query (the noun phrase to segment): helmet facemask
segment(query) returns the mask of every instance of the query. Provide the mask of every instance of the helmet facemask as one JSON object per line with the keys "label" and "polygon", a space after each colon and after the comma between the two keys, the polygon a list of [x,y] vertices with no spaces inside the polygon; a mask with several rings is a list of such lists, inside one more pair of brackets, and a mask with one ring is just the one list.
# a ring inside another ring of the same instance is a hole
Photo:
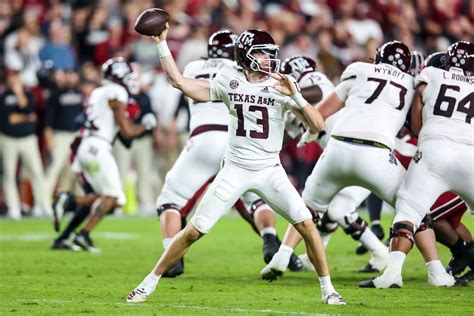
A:
{"label": "helmet facemask", "polygon": [[128,92],[133,95],[135,95],[139,93],[140,91],[140,83],[138,79],[138,75],[134,72],[132,72],[128,74],[122,79],[123,84],[127,87]]}
{"label": "helmet facemask", "polygon": [[[247,51],[246,56],[250,62],[249,68],[254,71],[263,73],[268,74],[276,72],[280,69],[280,65],[281,61],[278,57],[279,50],[279,46],[274,44],[262,44],[260,45],[254,45]],[[269,58],[256,57],[252,54],[259,53],[265,54]]]}

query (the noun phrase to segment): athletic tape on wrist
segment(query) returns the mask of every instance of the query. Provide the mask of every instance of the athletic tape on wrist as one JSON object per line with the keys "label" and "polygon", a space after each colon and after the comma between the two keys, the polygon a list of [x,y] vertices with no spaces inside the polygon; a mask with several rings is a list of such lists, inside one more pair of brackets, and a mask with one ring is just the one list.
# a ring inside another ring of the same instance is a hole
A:
{"label": "athletic tape on wrist", "polygon": [[307,104],[307,102],[304,97],[303,97],[301,93],[296,93],[295,95],[291,96],[291,97],[296,104],[297,104],[299,108],[303,109]]}
{"label": "athletic tape on wrist", "polygon": [[161,41],[161,42],[157,44],[158,53],[160,58],[163,57],[170,56],[171,54],[171,52],[168,46],[166,41]]}

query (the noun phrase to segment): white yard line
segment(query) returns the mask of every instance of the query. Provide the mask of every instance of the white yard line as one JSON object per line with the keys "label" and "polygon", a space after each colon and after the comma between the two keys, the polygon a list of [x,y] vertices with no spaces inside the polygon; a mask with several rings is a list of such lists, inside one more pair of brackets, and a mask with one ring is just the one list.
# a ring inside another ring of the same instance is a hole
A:
{"label": "white yard line", "polygon": [[70,300],[60,300],[38,299],[21,299],[18,301],[35,303],[37,302],[53,304],[72,304],[76,305],[80,304],[85,306],[88,305],[114,305],[132,307],[151,307],[155,306],[162,307],[176,308],[188,310],[195,310],[208,311],[222,313],[228,312],[239,313],[256,313],[273,314],[296,315],[315,315],[320,316],[329,314],[312,313],[293,311],[286,311],[267,309],[252,309],[244,308],[222,307],[216,307],[192,305],[180,304],[171,304],[149,303],[138,303],[114,302],[110,303],[106,302],[88,301],[83,301],[79,302]]}

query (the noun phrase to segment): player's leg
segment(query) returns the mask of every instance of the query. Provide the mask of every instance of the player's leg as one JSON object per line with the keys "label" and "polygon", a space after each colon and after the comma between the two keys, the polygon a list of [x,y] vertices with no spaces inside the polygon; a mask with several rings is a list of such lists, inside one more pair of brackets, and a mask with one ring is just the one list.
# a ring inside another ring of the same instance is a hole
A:
{"label": "player's leg", "polygon": [[428,270],[428,284],[435,286],[453,286],[455,283],[455,279],[445,271],[444,267],[439,259],[436,243],[436,238],[432,226],[432,220],[430,215],[428,213],[423,220],[420,226],[415,233],[414,237],[416,246],[419,249],[423,256]]}
{"label": "player's leg", "polygon": [[105,142],[101,140],[93,138],[86,138],[81,144],[78,151],[78,157],[81,167],[84,171],[84,177],[99,197],[94,202],[91,208],[91,212],[82,229],[74,238],[74,242],[86,250],[93,252],[100,251],[94,247],[90,234],[104,216],[108,214],[115,208],[125,205],[126,199],[119,173],[117,164],[110,147],[104,146]]}
{"label": "player's leg", "polygon": [[[162,191],[157,199],[156,205],[159,218],[164,250],[168,247],[172,239],[182,228],[182,218],[185,218],[192,209],[194,205],[204,192],[213,177],[219,172],[220,165],[225,149],[227,133],[215,131],[201,134],[189,139],[187,145],[183,149],[175,163],[166,176]],[[167,277],[174,277],[183,273],[183,260],[179,260],[162,276]],[[212,146],[214,150],[207,150]]]}
{"label": "player's leg", "polygon": [[428,213],[431,206],[440,194],[448,190],[446,184],[436,175],[430,170],[424,159],[411,164],[404,180],[398,192],[398,199],[396,203],[396,214],[393,221],[390,245],[389,263],[383,274],[373,280],[362,281],[359,285],[361,287],[373,287],[384,288],[395,287],[399,288],[403,285],[401,272],[406,256],[411,249],[414,243],[414,233],[421,223],[424,216]]}
{"label": "player's leg", "polygon": [[[324,247],[320,236],[313,222],[313,217],[298,193],[289,180],[283,168],[279,166],[260,171],[261,175],[259,179],[262,183],[255,184],[258,194],[277,212],[290,222],[304,239],[308,256],[315,268],[320,281],[323,302],[329,304],[346,304],[342,298],[335,290],[331,282]],[[262,278],[269,280],[275,280],[278,274],[270,272],[262,274]]]}
{"label": "player's leg", "polygon": [[[371,193],[366,201],[369,214],[371,230],[376,235],[379,240],[383,240],[385,234],[380,221],[381,217],[383,201],[378,197],[372,193]],[[356,254],[360,255],[364,254],[369,250],[361,244],[356,248]]]}
{"label": "player's leg", "polygon": [[252,172],[238,168],[230,164],[226,164],[218,174],[201,201],[196,211],[189,224],[173,238],[171,242],[163,253],[152,271],[128,296],[127,302],[143,302],[155,289],[163,273],[175,262],[185,254],[193,243],[209,232],[214,225],[237,200],[243,192],[248,189],[245,182],[252,176]]}
{"label": "player's leg", "polygon": [[330,220],[339,224],[344,229],[345,233],[349,235],[356,241],[360,241],[365,248],[371,251],[371,258],[368,263],[360,272],[377,272],[381,271],[386,267],[388,258],[388,249],[368,227],[368,223],[360,217],[356,209],[367,197],[370,193],[370,191],[361,187],[352,186],[345,188],[336,194],[329,206],[327,213]]}

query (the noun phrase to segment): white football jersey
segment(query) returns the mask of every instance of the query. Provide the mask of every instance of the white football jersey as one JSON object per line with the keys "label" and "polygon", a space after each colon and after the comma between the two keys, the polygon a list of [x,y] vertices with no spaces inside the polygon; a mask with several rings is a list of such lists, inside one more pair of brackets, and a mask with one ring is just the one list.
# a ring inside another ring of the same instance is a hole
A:
{"label": "white football jersey", "polygon": [[308,86],[318,85],[320,88],[322,92],[322,99],[323,99],[331,93],[334,89],[335,88],[333,83],[322,73],[318,71],[312,71],[314,72],[309,72],[305,74],[300,78],[299,77],[298,83],[301,88],[310,87]]}
{"label": "white football jersey", "polygon": [[108,141],[112,142],[119,129],[115,121],[114,115],[113,111],[109,105],[109,101],[116,100],[126,105],[129,97],[127,90],[121,85],[105,80],[103,85],[93,90],[88,101],[88,106],[86,110],[87,120],[90,121],[97,130],[91,130],[90,133]]}
{"label": "white football jersey", "polygon": [[[322,93],[322,99],[328,96],[334,89],[334,85],[323,73],[316,71],[304,74],[298,81],[301,88],[304,88],[316,85],[321,89]],[[320,133],[321,136],[317,139],[317,141],[323,149],[326,147],[328,141],[335,123],[339,117],[341,117],[344,112],[344,108],[329,117],[325,120],[325,131]],[[300,126],[301,122],[293,116],[295,114],[286,113],[295,119],[290,120],[286,120],[286,124],[285,128],[287,132],[290,137],[295,138],[302,134],[303,130]]]}
{"label": "white football jersey", "polygon": [[[209,124],[213,124],[228,125],[228,109],[221,101],[197,102],[188,97],[188,103],[190,111],[190,131],[194,130],[198,126]],[[232,60],[221,58],[212,58],[210,59],[204,59],[193,61],[187,64],[183,72],[183,76],[198,79],[203,79],[211,81],[216,75],[219,69],[228,64],[233,64]]]}
{"label": "white football jersey", "polygon": [[279,163],[279,153],[281,149],[285,124],[284,119],[285,113],[297,104],[289,97],[282,94],[272,87],[277,81],[270,77],[265,81],[258,83],[252,83],[248,82],[242,70],[235,65],[225,65],[218,73],[211,83],[210,90],[212,101],[222,100],[227,106],[229,110],[229,121],[228,144],[225,159],[243,168],[256,170]]}
{"label": "white football jersey", "polygon": [[410,108],[414,92],[414,78],[410,75],[393,66],[386,64],[373,64],[357,62],[348,66],[341,76],[341,83],[336,87],[335,92],[345,103],[346,112],[336,123],[333,130],[333,135],[356,138],[380,142],[393,149],[395,137],[405,121],[407,113]]}
{"label": "white football jersey", "polygon": [[474,145],[474,121],[471,120],[474,115],[474,76],[465,76],[462,71],[456,68],[452,68],[448,71],[432,67],[426,67],[419,75],[416,79],[416,87],[421,83],[426,83],[426,87],[423,93],[422,97],[424,105],[422,115],[423,119],[423,123],[419,138],[420,143],[429,138],[442,138],[471,145]]}

